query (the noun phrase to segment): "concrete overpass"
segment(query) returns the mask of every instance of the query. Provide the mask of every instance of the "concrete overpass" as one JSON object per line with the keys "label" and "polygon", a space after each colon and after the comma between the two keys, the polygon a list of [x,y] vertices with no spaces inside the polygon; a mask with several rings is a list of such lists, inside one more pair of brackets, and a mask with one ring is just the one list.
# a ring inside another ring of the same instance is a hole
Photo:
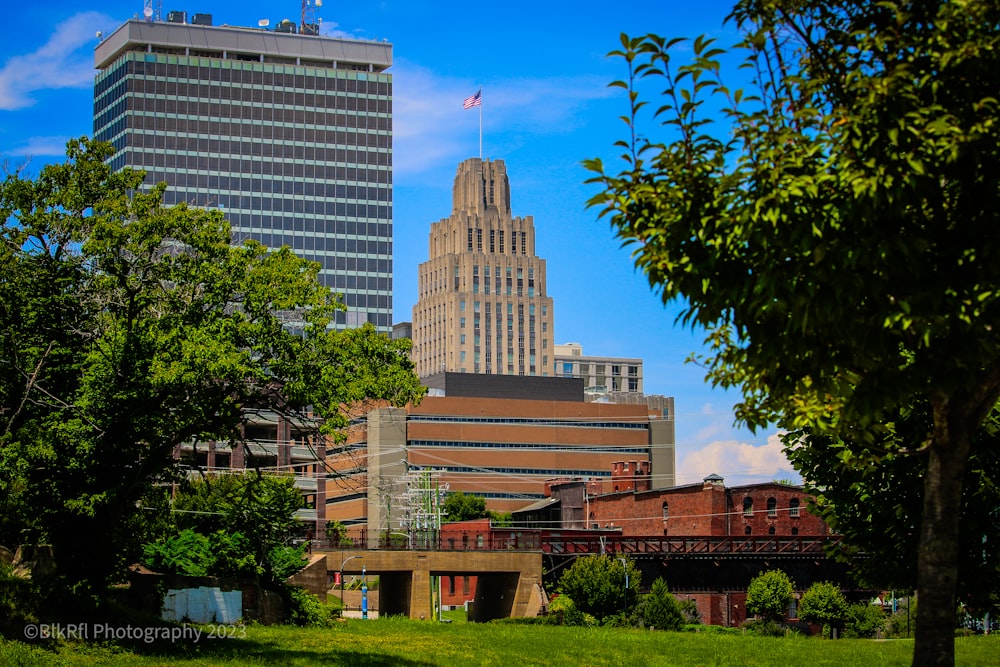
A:
{"label": "concrete overpass", "polygon": [[504,617],[536,616],[542,604],[542,553],[538,551],[409,551],[344,549],[315,551],[313,556],[325,555],[327,573],[340,572],[342,567],[345,574],[359,575],[364,570],[368,575],[379,575],[379,615],[405,615],[415,619],[432,619],[433,615],[431,582],[433,577],[452,575],[477,576],[475,600],[470,607],[469,620],[481,622]]}

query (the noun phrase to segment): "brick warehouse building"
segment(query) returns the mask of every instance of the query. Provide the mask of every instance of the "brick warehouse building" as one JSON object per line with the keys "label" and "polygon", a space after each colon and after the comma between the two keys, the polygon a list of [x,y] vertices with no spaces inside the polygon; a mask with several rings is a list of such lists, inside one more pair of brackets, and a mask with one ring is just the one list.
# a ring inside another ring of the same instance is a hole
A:
{"label": "brick warehouse building", "polygon": [[[649,489],[648,465],[641,461],[616,461],[610,482],[620,490],[602,494],[592,480],[553,480],[549,486],[550,497],[514,513],[514,528],[491,527],[487,519],[445,524],[441,532],[441,549],[541,549],[547,559],[546,569],[557,572],[577,558],[599,553],[630,556],[643,573],[642,583],[635,588],[646,590],[657,577],[663,577],[677,598],[693,601],[704,624],[733,626],[746,621],[746,585],[763,570],[782,569],[793,579],[798,596],[816,581],[836,581],[851,599],[869,599],[874,592],[858,589],[843,567],[827,558],[821,549],[830,537],[826,523],[806,510],[808,495],[798,486],[770,482],[726,488],[721,477],[710,474],[703,483],[658,490]],[[476,577],[445,577],[442,582],[442,604],[456,606],[475,597]],[[587,528],[581,527],[581,511],[589,511],[594,522]],[[795,621],[797,601],[788,614]]]}
{"label": "brick warehouse building", "polygon": [[[723,477],[711,474],[701,483],[662,489],[651,489],[641,475],[629,476],[629,463],[623,463],[623,472],[612,476],[612,485],[621,487],[618,491],[589,498],[588,516],[590,527],[619,527],[625,536],[677,535],[748,536],[778,535],[783,536],[822,536],[830,533],[824,521],[804,510],[809,496],[800,487],[774,482],[725,488]],[[641,462],[631,462],[632,469],[641,468]]]}

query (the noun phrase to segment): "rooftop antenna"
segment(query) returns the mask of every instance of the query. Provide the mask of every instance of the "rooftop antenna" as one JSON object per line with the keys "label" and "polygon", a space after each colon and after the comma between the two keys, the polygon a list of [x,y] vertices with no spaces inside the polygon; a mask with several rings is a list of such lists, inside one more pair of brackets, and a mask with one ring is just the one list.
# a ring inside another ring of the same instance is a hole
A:
{"label": "rooftop antenna", "polygon": [[319,30],[322,19],[317,17],[319,8],[322,7],[323,0],[301,0],[301,13],[299,31],[300,34],[314,35],[319,35]]}
{"label": "rooftop antenna", "polygon": [[143,18],[147,21],[153,21],[154,12],[152,4],[152,0],[144,0]]}

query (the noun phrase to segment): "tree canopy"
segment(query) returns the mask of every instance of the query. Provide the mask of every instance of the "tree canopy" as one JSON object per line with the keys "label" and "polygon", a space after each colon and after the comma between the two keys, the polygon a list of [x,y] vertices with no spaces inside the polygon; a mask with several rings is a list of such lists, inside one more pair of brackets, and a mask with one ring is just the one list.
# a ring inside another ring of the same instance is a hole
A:
{"label": "tree canopy", "polygon": [[837,585],[827,582],[816,582],[809,587],[802,596],[799,608],[799,616],[806,621],[816,623],[824,627],[824,633],[830,633],[834,629],[842,629],[848,620],[849,604]]}
{"label": "tree canopy", "polygon": [[[634,611],[638,601],[635,592],[641,580],[641,574],[631,560],[614,558],[606,555],[595,555],[577,558],[573,563],[561,576],[559,582],[559,591],[571,599],[578,610],[593,617],[602,622],[609,617],[626,613],[626,604],[630,601]],[[630,595],[626,587],[626,580],[633,591]]]}
{"label": "tree canopy", "polygon": [[780,623],[785,617],[794,595],[794,585],[786,573],[780,570],[769,570],[752,579],[748,586],[746,599],[747,613],[775,623]]}
{"label": "tree canopy", "polygon": [[[958,574],[958,520],[972,441],[1000,396],[1000,110],[1000,6],[991,0],[892,0],[875,4],[861,0],[738,0],[731,17],[741,34],[748,84],[738,89],[725,84],[721,50],[703,36],[694,40],[688,62],[677,67],[671,59],[680,41],[655,35],[621,39],[628,78],[611,84],[627,91],[630,104],[621,172],[609,174],[599,158],[585,162],[602,189],[590,202],[601,209],[664,300],[682,300],[681,322],[707,330],[707,374],[712,383],[743,390],[736,417],[753,428],[773,424],[804,434],[794,447],[819,448],[847,439],[853,446],[839,451],[845,463],[862,468],[891,452],[921,457],[923,494],[917,566],[920,606],[914,664],[951,664],[954,660],[952,624]],[[887,438],[903,405],[925,405],[930,418],[926,431],[907,443]],[[672,137],[662,141],[646,126],[647,84],[659,84],[655,122]]]}
{"label": "tree canopy", "polygon": [[367,397],[400,405],[423,394],[403,342],[390,340],[370,327],[340,332],[329,327],[333,313],[344,305],[318,279],[318,265],[298,258],[287,248],[270,250],[252,240],[235,246],[222,212],[161,205],[164,184],[143,191],[144,173],[126,169],[116,173],[105,163],[114,151],[109,145],[82,139],[69,142],[67,162],[45,166],[34,179],[12,172],[0,185],[0,308],[0,424],[0,544],[52,544],[61,587],[82,592],[99,588],[122,574],[125,564],[137,558],[149,521],[137,507],[156,502],[154,485],[176,479],[174,450],[183,443],[238,443],[251,410],[266,409],[335,437],[348,418],[343,407]]}
{"label": "tree canopy", "polygon": [[448,521],[464,521],[490,517],[485,499],[480,496],[469,494],[460,491],[448,493],[442,507]]}

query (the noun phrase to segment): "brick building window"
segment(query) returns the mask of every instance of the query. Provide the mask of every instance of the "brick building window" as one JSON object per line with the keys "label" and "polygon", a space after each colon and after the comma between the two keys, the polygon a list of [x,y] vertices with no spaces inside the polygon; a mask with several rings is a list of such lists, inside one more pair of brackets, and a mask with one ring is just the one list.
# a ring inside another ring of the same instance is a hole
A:
{"label": "brick building window", "polygon": [[667,521],[669,517],[669,504],[666,502],[662,502],[662,517],[663,521]]}
{"label": "brick building window", "polygon": [[792,498],[789,502],[789,517],[797,518],[801,515],[799,514],[800,508],[800,501],[796,498]]}
{"label": "brick building window", "polygon": [[767,515],[772,518],[777,516],[777,512],[776,505],[777,507],[777,502],[775,498],[772,497],[767,499]]}
{"label": "brick building window", "polygon": [[753,501],[751,497],[745,497],[743,501],[743,514],[746,516],[751,516],[753,513]]}
{"label": "brick building window", "polygon": [[750,526],[746,526],[745,529],[745,535],[751,535],[752,533],[752,529]]}
{"label": "brick building window", "polygon": [[774,526],[770,526],[768,529],[768,534],[770,535],[774,535],[776,531],[775,527]]}

